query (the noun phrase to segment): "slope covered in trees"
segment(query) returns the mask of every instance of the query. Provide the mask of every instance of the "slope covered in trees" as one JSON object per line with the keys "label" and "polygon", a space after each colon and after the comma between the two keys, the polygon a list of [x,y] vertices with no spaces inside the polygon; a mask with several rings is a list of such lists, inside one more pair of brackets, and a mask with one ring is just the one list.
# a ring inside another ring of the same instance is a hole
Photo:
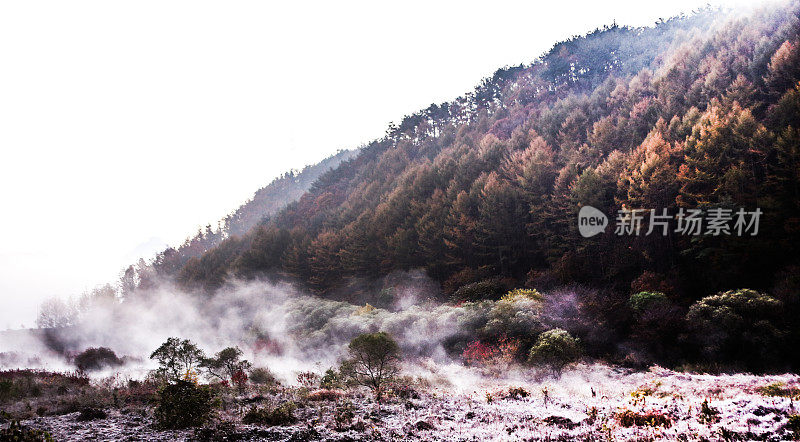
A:
{"label": "slope covered in trees", "polygon": [[[622,288],[656,271],[673,292],[695,296],[730,286],[768,287],[791,260],[797,244],[799,79],[797,6],[764,10],[747,17],[731,17],[711,10],[660,22],[653,27],[637,29],[613,26],[560,43],[531,65],[502,69],[455,102],[433,105],[390,127],[385,137],[368,145],[361,154],[322,176],[307,193],[265,224],[243,236],[229,239],[201,257],[190,261],[179,273],[182,283],[215,288],[229,275],[252,277],[278,269],[324,294],[342,285],[348,277],[375,277],[400,269],[423,268],[450,292],[462,285],[496,275],[522,282],[571,281]],[[613,216],[621,208],[762,208],[761,229],[757,237],[620,237],[606,234],[587,240],[577,235],[575,217],[580,206],[589,204]]]}
{"label": "slope covered in trees", "polygon": [[[367,282],[400,270],[422,269],[457,300],[494,297],[517,285],[545,289],[575,283],[595,289],[578,301],[615,332],[658,347],[660,340],[677,339],[678,330],[662,329],[700,299],[730,289],[750,288],[774,295],[785,315],[770,316],[770,321],[794,321],[788,315],[798,311],[798,250],[800,227],[800,69],[799,3],[761,9],[744,16],[709,10],[667,20],[647,28],[608,27],[559,43],[530,65],[502,69],[455,101],[431,106],[391,125],[384,137],[369,144],[358,155],[321,176],[301,198],[242,236],[231,236],[201,256],[191,258],[174,274],[184,287],[212,292],[234,278],[289,277],[323,296],[356,298],[376,291]],[[599,209],[613,221],[621,209],[667,209],[669,214],[698,209],[708,215],[717,210],[761,210],[758,235],[681,235],[673,218],[667,234],[615,235],[613,225],[602,234],[586,239],[578,233],[576,214],[586,204]],[[664,298],[667,308],[632,310],[630,295],[645,292]]]}

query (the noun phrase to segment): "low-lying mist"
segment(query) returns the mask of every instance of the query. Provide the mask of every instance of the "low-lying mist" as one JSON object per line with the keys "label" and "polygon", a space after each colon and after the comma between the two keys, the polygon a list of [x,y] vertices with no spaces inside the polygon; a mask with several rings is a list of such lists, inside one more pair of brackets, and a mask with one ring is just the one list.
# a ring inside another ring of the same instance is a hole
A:
{"label": "low-lying mist", "polygon": [[[50,371],[76,371],[78,354],[91,347],[107,347],[122,359],[122,364],[88,372],[87,391],[107,393],[106,409],[116,409],[118,387],[131,399],[144,380],[157,365],[148,356],[170,337],[193,340],[209,357],[228,346],[238,346],[254,368],[268,368],[282,385],[274,389],[253,384],[250,390],[223,389],[229,408],[222,412],[226,419],[249,425],[242,416],[264,401],[263,409],[280,409],[279,404],[301,402],[296,421],[272,429],[282,435],[306,429],[306,418],[319,430],[361,434],[358,426],[337,428],[337,410],[352,407],[356,416],[374,416],[375,407],[362,390],[303,384],[301,372],[323,373],[346,357],[351,339],[361,334],[379,331],[389,332],[402,349],[403,363],[398,385],[408,386],[409,396],[401,400],[398,394],[381,407],[388,411],[376,427],[401,431],[424,428],[441,433],[439,440],[487,439],[516,432],[527,440],[555,430],[567,435],[558,440],[582,439],[577,433],[601,434],[611,422],[620,440],[653,431],[652,424],[622,425],[624,417],[658,417],[669,423],[658,431],[680,433],[713,435],[715,430],[696,416],[705,404],[719,424],[745,434],[754,421],[763,434],[779,434],[783,429],[784,417],[769,418],[796,412],[791,398],[766,396],[765,389],[795,389],[799,378],[791,373],[757,376],[746,374],[714,375],[680,372],[653,366],[646,370],[633,370],[587,358],[558,373],[544,367],[521,363],[530,339],[558,327],[577,335],[585,348],[616,340],[588,307],[599,292],[577,286],[554,288],[543,294],[531,289],[513,289],[499,299],[447,304],[431,296],[430,284],[417,273],[398,275],[381,290],[367,290],[378,307],[316,297],[290,284],[264,281],[234,281],[212,295],[184,291],[169,283],[134,293],[121,302],[112,297],[98,297],[81,305],[79,318],[72,326],[0,333],[0,368],[38,368]],[[62,396],[39,400],[34,408],[19,400],[14,412],[32,414],[34,409],[55,415],[42,422],[60,435],[74,433],[80,411],[66,405],[87,403],[93,394],[66,403]],[[127,424],[133,413],[112,411],[106,415],[123,424],[83,424],[97,433],[111,427],[112,439],[134,427],[149,439],[153,430],[139,421]],[[519,343],[515,357],[498,356],[489,363],[472,363],[469,351],[476,344],[502,346],[510,342]],[[314,399],[324,394],[335,399],[331,402]],[[23,378],[28,372],[4,374]],[[153,393],[147,393],[145,399],[149,405]]]}
{"label": "low-lying mist", "polygon": [[[70,361],[71,356],[90,347],[108,347],[125,360],[124,368],[114,367],[113,372],[122,372],[131,377],[141,377],[156,365],[149,358],[150,353],[170,336],[192,340],[209,355],[225,347],[238,346],[255,366],[266,366],[284,381],[292,381],[298,371],[322,371],[337,364],[346,351],[349,341],[359,334],[385,330],[396,339],[410,365],[433,367],[453,363],[444,347],[445,343],[461,334],[469,313],[462,307],[439,303],[424,297],[428,281],[422,281],[419,289],[402,284],[389,291],[386,309],[324,299],[306,293],[290,284],[259,281],[236,281],[212,295],[188,293],[169,283],[163,283],[156,289],[136,293],[121,302],[99,299],[84,307],[76,324],[68,327],[0,333],[0,345],[5,356],[0,362],[5,368],[43,368],[51,370],[75,370]],[[406,280],[420,279],[413,275]]]}

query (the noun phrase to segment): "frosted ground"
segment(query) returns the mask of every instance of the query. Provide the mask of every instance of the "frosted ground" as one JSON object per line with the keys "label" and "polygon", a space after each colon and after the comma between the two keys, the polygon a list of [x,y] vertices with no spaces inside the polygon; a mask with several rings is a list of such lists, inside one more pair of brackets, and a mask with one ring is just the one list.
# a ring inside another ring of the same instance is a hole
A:
{"label": "frosted ground", "polygon": [[[476,370],[456,365],[422,364],[414,368],[422,382],[409,393],[391,397],[379,405],[365,392],[337,392],[327,395],[308,393],[289,386],[265,395],[253,392],[238,397],[221,412],[216,423],[204,429],[178,432],[153,430],[151,412],[145,409],[111,409],[107,418],[80,422],[78,413],[30,419],[25,424],[50,431],[57,440],[219,440],[397,440],[401,439],[462,441],[479,440],[534,440],[539,441],[602,440],[758,440],[775,441],[790,440],[796,436],[788,420],[798,412],[791,397],[767,396],[763,387],[780,385],[785,390],[800,387],[800,378],[795,375],[758,376],[744,374],[724,375],[686,374],[655,367],[642,373],[600,365],[582,365],[566,372],[559,378],[545,376],[538,380],[535,373],[528,371],[511,372],[502,379],[484,376]],[[288,400],[296,401],[298,422],[292,425],[268,427],[241,424],[240,417],[245,409],[256,403],[276,404]],[[335,422],[336,409],[344,404],[353,404],[353,419],[343,424]],[[637,422],[635,415],[646,416]]]}
{"label": "frosted ground", "polygon": [[[289,286],[242,285],[199,304],[194,297],[168,292],[120,305],[101,306],[87,313],[83,324],[62,331],[63,353],[53,353],[41,331],[4,334],[0,346],[10,358],[0,365],[5,369],[37,367],[52,372],[73,371],[69,355],[89,347],[108,346],[126,359],[121,372],[110,370],[93,373],[89,385],[74,387],[70,384],[61,392],[42,384],[45,393],[0,405],[0,409],[22,419],[22,424],[50,431],[57,440],[395,440],[593,440],[789,440],[800,435],[800,413],[793,402],[800,394],[800,378],[796,375],[716,375],[678,372],[658,367],[637,371],[596,363],[583,363],[564,371],[561,376],[514,363],[498,367],[468,367],[445,353],[442,343],[461,331],[472,313],[461,306],[421,302],[410,295],[401,297],[395,310],[375,309],[298,294]],[[239,345],[256,367],[268,367],[280,381],[280,386],[267,387],[250,384],[245,392],[221,391],[222,404],[216,418],[205,428],[183,431],[157,431],[154,426],[152,398],[156,387],[136,392],[129,380],[141,381],[155,365],[147,356],[168,336],[190,337],[210,354],[229,345]],[[319,384],[302,388],[297,383],[298,372],[313,371],[319,374],[338,363],[352,337],[376,330],[388,330],[397,340],[404,353],[403,384],[378,405],[367,390],[315,391]],[[288,402],[296,403],[296,422],[284,426],[245,425],[241,418],[253,407],[270,409]],[[84,420],[84,407],[101,409],[106,416]]]}

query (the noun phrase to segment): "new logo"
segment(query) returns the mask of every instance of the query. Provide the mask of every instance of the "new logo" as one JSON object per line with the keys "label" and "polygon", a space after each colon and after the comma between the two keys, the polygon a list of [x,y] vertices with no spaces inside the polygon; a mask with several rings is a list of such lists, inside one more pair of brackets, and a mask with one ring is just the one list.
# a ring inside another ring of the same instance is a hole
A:
{"label": "new logo", "polygon": [[603,212],[591,206],[583,206],[578,213],[578,226],[580,234],[584,237],[587,238],[603,233],[608,224],[608,218]]}

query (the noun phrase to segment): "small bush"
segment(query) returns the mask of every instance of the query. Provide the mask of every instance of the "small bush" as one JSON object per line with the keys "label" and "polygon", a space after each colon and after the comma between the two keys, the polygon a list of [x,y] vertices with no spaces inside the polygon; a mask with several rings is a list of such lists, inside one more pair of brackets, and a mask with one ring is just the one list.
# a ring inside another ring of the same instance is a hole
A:
{"label": "small bush", "polygon": [[335,408],[333,417],[336,429],[343,430],[346,426],[350,425],[355,417],[355,408],[353,404],[348,401],[348,402],[341,403]]}
{"label": "small bush", "polygon": [[311,401],[333,401],[337,400],[343,396],[343,394],[341,391],[325,389],[320,389],[312,391],[308,394],[307,399]]}
{"label": "small bush", "polygon": [[54,441],[51,435],[47,432],[27,427],[20,424],[19,421],[12,420],[8,428],[0,429],[0,441],[33,442],[50,442]]}
{"label": "small bush", "polygon": [[625,427],[638,426],[663,427],[667,427],[671,426],[671,419],[667,416],[656,411],[649,411],[644,413],[640,413],[630,410],[625,410],[614,414],[621,426]]}
{"label": "small bush", "polygon": [[414,424],[414,428],[419,431],[430,431],[435,429],[435,426],[429,422],[424,420],[421,420]]}
{"label": "small bush", "polygon": [[138,381],[132,380],[128,382],[127,387],[119,390],[119,398],[121,402],[127,405],[138,405],[143,406],[152,403],[152,398],[157,396],[159,384],[151,381]]}
{"label": "small bush", "polygon": [[492,275],[491,269],[483,268],[479,269],[466,267],[455,273],[445,280],[441,286],[446,294],[451,295],[460,288],[471,283],[484,279]]}
{"label": "small bush", "polygon": [[551,425],[562,428],[571,429],[581,424],[574,422],[568,418],[562,416],[552,415],[541,420],[546,424]]}
{"label": "small bush", "polygon": [[508,391],[507,398],[512,399],[520,399],[528,397],[530,395],[528,391],[522,387],[510,387]]}
{"label": "small bush", "polygon": [[250,381],[255,384],[260,385],[275,385],[279,384],[273,373],[267,368],[261,367],[250,370]]}
{"label": "small bush", "polygon": [[800,398],[800,388],[796,387],[788,387],[785,383],[781,382],[774,382],[764,386],[757,388],[757,392],[762,395],[766,396],[779,397],[796,398]]}
{"label": "small bush", "polygon": [[454,292],[451,298],[453,302],[475,301],[488,299],[495,300],[501,297],[508,289],[504,281],[497,279],[488,279],[482,281],[476,282],[462,286]]}
{"label": "small bush", "polygon": [[796,439],[800,438],[800,415],[795,414],[789,416],[786,425],[785,423],[785,428],[793,433],[794,438]]}
{"label": "small bush", "polygon": [[323,375],[320,381],[320,387],[326,389],[338,389],[344,387],[344,380],[339,372],[333,369],[334,368],[329,368]]}
{"label": "small bush", "polygon": [[634,312],[639,313],[639,314],[656,307],[668,304],[669,300],[665,294],[660,292],[652,292],[644,291],[642,292],[636,293],[630,296],[629,303]]}
{"label": "small bush", "polygon": [[366,316],[376,312],[377,310],[375,307],[368,303],[367,303],[363,306],[358,308],[353,314],[353,315],[358,316]]}
{"label": "small bush", "polygon": [[533,299],[527,296],[516,295],[494,303],[487,313],[485,325],[478,330],[480,335],[491,340],[499,340],[505,337],[511,339],[518,339],[529,344],[545,329],[541,319],[543,305],[541,301]]}
{"label": "small bush", "polygon": [[181,429],[200,426],[211,419],[215,405],[215,396],[212,390],[206,386],[198,386],[191,382],[181,380],[163,387],[159,392],[155,416],[159,427],[167,429]]}
{"label": "small bush", "polygon": [[655,291],[641,291],[630,296],[628,303],[633,313],[630,336],[644,353],[633,356],[629,362],[635,367],[642,364],[649,365],[651,356],[658,359],[669,359],[675,357],[672,348],[679,340],[683,313],[681,309],[673,303],[664,293]]}
{"label": "small bush", "polygon": [[412,381],[407,378],[399,378],[389,383],[387,389],[388,396],[403,399],[417,399],[420,397],[418,392],[412,385]]}
{"label": "small bush", "polygon": [[241,392],[245,390],[247,385],[248,377],[245,371],[240,369],[232,374],[231,380],[232,384],[236,386],[239,391]]}
{"label": "small bush", "polygon": [[540,302],[544,299],[543,295],[536,290],[532,289],[516,288],[503,295],[500,300],[504,302],[531,301],[535,301]]}
{"label": "small bush", "polygon": [[299,372],[296,378],[299,385],[307,389],[311,389],[316,387],[319,385],[320,377],[319,375],[313,372],[307,371],[307,372]]}
{"label": "small bush", "polygon": [[515,360],[521,345],[518,339],[501,338],[495,345],[483,343],[479,341],[474,341],[469,343],[462,354],[462,357],[467,364],[473,366],[482,366],[488,368],[496,368],[502,370],[507,369],[511,363]]}
{"label": "small bush", "polygon": [[90,407],[88,407],[81,410],[77,418],[78,421],[88,421],[100,419],[107,419],[107,413],[101,409]]}
{"label": "small bush", "polygon": [[541,334],[530,351],[528,362],[534,364],[543,364],[547,365],[555,372],[560,373],[564,367],[577,361],[581,355],[579,341],[563,329],[552,329]]}
{"label": "small bush", "polygon": [[719,411],[715,408],[709,405],[706,398],[701,405],[699,414],[698,419],[701,423],[709,424],[717,422],[719,419]]}
{"label": "small bush", "polygon": [[0,402],[8,401],[16,397],[16,391],[14,383],[12,380],[2,380],[0,383]]}
{"label": "small bush", "polygon": [[743,362],[754,368],[764,368],[780,358],[780,348],[784,333],[778,326],[783,307],[782,302],[768,295],[748,289],[732,290],[703,298],[692,305],[685,317],[693,333],[693,337],[708,360],[718,361]]}
{"label": "small bush", "polygon": [[297,420],[294,414],[297,405],[293,402],[286,402],[272,409],[266,408],[260,408],[252,407],[243,417],[242,422],[246,424],[252,424],[270,426],[281,426],[294,424]]}
{"label": "small bush", "polygon": [[671,276],[653,272],[651,271],[645,271],[631,283],[631,290],[633,293],[648,292],[675,293],[675,282]]}
{"label": "small bush", "polygon": [[648,396],[652,396],[657,390],[657,386],[643,385],[638,387],[629,394],[635,400],[639,400]]}
{"label": "small bush", "polygon": [[[218,352],[213,358],[203,358],[200,365],[205,368],[209,375],[213,376],[221,381],[235,384],[241,390],[245,387],[243,383],[237,382],[236,378],[238,374],[241,381],[241,375],[251,368],[252,364],[248,361],[241,358],[243,353],[238,347],[228,347]],[[246,374],[244,378],[246,383]]]}
{"label": "small bush", "polygon": [[108,367],[112,367],[122,365],[123,361],[110,349],[106,347],[100,347],[96,348],[92,347],[85,350],[74,357],[73,362],[78,369],[82,371],[96,371]]}
{"label": "small bush", "polygon": [[13,379],[9,379],[0,381],[0,402],[22,399],[23,398],[38,397],[42,395],[42,387],[36,378],[25,376]]}

